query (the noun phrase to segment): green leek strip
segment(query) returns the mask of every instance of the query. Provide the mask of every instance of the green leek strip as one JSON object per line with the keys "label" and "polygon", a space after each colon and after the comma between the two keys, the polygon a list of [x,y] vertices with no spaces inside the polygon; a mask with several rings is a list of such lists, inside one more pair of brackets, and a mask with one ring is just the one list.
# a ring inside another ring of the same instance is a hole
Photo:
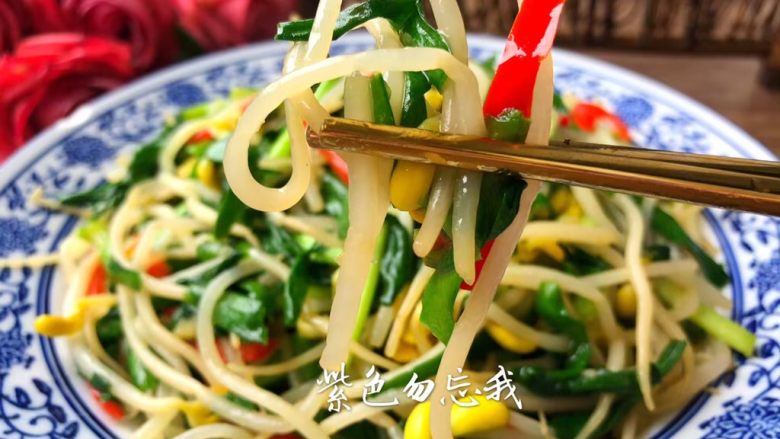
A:
{"label": "green leek strip", "polygon": [[370,86],[372,99],[373,123],[388,125],[395,125],[395,120],[393,114],[388,91],[388,87],[381,73],[376,73],[371,79]]}
{"label": "green leek strip", "polygon": [[703,304],[689,319],[702,329],[714,337],[724,342],[733,349],[747,357],[753,354],[756,342],[756,336],[752,333],[737,323],[720,314],[713,308]]}
{"label": "green leek strip", "polygon": [[723,287],[729,283],[729,277],[722,266],[713,260],[702,248],[697,245],[674,218],[659,207],[656,207],[653,212],[651,223],[652,229],[673,243],[687,250],[697,261],[705,277],[714,285],[718,287]]}
{"label": "green leek strip", "polygon": [[373,261],[371,264],[368,276],[361,297],[359,308],[358,315],[352,336],[353,340],[358,340],[362,334],[368,316],[371,310],[378,284],[380,272],[381,259],[384,252],[387,239],[387,228],[385,225],[381,232],[375,248]]}
{"label": "green leek strip", "polygon": [[559,285],[553,282],[546,281],[541,283],[536,296],[536,309],[539,314],[552,329],[569,337],[571,342],[564,368],[553,370],[546,370],[538,367],[530,366],[523,367],[518,371],[517,380],[521,383],[527,383],[534,381],[548,380],[552,382],[568,379],[578,376],[587,366],[592,354],[592,348],[589,341],[584,324],[570,315],[564,303],[562,290]]}
{"label": "green leek strip", "polygon": [[[603,368],[585,370],[576,376],[561,380],[552,380],[541,377],[535,380],[521,383],[530,391],[541,396],[563,396],[600,393],[612,393],[620,395],[640,394],[635,367],[630,367],[625,369],[614,371]],[[655,363],[651,366],[653,384],[657,384],[666,373],[677,363],[685,348],[686,342],[678,340],[673,340],[666,347]],[[522,371],[522,366],[513,371],[518,376]]]}
{"label": "green leek strip", "polygon": [[[104,261],[109,279],[113,282],[124,285],[134,290],[141,290],[143,283],[142,278],[139,272],[125,267],[112,257],[110,256],[104,257]],[[103,254],[108,254],[108,250],[106,249]]]}
{"label": "green leek strip", "polygon": [[[586,438],[593,439],[605,437],[622,421],[641,399],[641,393],[636,383],[632,383],[633,389],[630,393],[617,401],[607,416],[598,427]],[[557,414],[553,414],[547,421],[558,439],[573,439],[578,435],[592,414],[590,410],[584,410]],[[685,341],[673,340],[666,347],[654,364],[653,383],[657,384],[667,375],[678,362],[686,346]]]}
{"label": "green leek strip", "polygon": [[430,88],[430,83],[422,72],[404,72],[404,93],[402,101],[402,106],[400,122],[401,126],[410,127],[419,127],[427,117],[427,109],[424,95]]}
{"label": "green leek strip", "polygon": [[141,362],[133,350],[128,349],[126,356],[126,363],[129,375],[133,384],[140,390],[143,392],[150,392],[156,390],[159,384],[159,381],[156,376],[151,373]]}
{"label": "green leek strip", "polygon": [[[353,28],[362,24],[368,20],[380,16],[375,10],[376,9],[371,2],[365,2],[352,5],[340,12],[336,27],[333,33],[333,40],[337,39]],[[277,33],[274,38],[278,40],[295,41],[304,41],[308,39],[313,26],[313,19],[306,19],[279,23],[277,27]]]}

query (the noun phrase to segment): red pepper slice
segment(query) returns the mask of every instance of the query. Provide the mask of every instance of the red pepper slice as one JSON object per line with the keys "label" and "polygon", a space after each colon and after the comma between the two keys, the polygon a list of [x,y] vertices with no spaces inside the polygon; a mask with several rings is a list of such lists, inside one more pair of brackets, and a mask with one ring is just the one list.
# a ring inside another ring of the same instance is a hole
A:
{"label": "red pepper slice", "polygon": [[511,30],[500,62],[482,110],[486,115],[497,116],[510,107],[522,112],[526,117],[530,117],[534,86],[541,61],[549,54],[557,29],[564,0],[535,0],[523,2]]}
{"label": "red pepper slice", "polygon": [[324,158],[332,170],[345,184],[349,183],[348,169],[346,161],[337,154],[336,152],[328,150],[320,150],[320,153]]}
{"label": "red pepper slice", "polygon": [[301,436],[295,433],[287,433],[285,434],[276,434],[271,436],[270,439],[301,439]]}
{"label": "red pepper slice", "polygon": [[[504,111],[511,108],[521,111],[525,117],[530,117],[534,89],[540,64],[550,53],[565,0],[529,0],[523,2],[513,24],[495,75],[483,107],[483,115],[497,117]],[[494,242],[490,240],[480,251],[482,258],[475,263],[475,285]],[[473,286],[464,282],[460,288],[470,291]]]}
{"label": "red pepper slice", "polygon": [[596,131],[597,125],[600,121],[607,121],[613,128],[615,133],[621,141],[626,141],[630,140],[629,131],[625,123],[616,115],[607,111],[600,106],[588,103],[577,103],[571,111],[570,116],[571,120],[582,130],[588,132]]}
{"label": "red pepper slice", "polygon": [[278,346],[278,341],[274,339],[270,339],[267,344],[241,341],[240,352],[243,362],[249,364],[266,360],[271,356]]}
{"label": "red pepper slice", "polygon": [[117,401],[112,399],[108,400],[103,400],[101,392],[94,388],[90,386],[89,389],[91,394],[102,410],[110,417],[115,420],[120,421],[124,418],[125,414],[124,410],[121,404]]}
{"label": "red pepper slice", "polygon": [[170,267],[165,260],[160,260],[150,265],[146,270],[146,273],[153,277],[157,278],[161,278],[170,275],[171,271]]}
{"label": "red pepper slice", "polygon": [[471,291],[476,283],[476,279],[478,279],[481,273],[485,263],[487,257],[495,242],[495,240],[490,240],[480,249],[481,257],[479,260],[475,262],[475,279],[474,284],[469,284],[463,281],[460,288],[464,290]]}
{"label": "red pepper slice", "polygon": [[[267,344],[252,342],[241,341],[239,351],[243,362],[247,364],[263,361],[270,357],[279,345],[279,342],[275,339],[270,339]],[[220,339],[215,343],[220,357],[224,363],[228,363],[228,355],[224,350],[223,343],[224,339]],[[197,343],[195,340],[190,343],[196,350],[198,350]]]}
{"label": "red pepper slice", "polygon": [[85,294],[87,296],[98,295],[103,294],[108,291],[107,284],[107,273],[104,266],[101,264],[97,264],[94,269],[87,288]]}
{"label": "red pepper slice", "polygon": [[195,144],[207,141],[211,141],[215,139],[214,138],[210,131],[204,129],[196,133],[187,141],[187,145]]}

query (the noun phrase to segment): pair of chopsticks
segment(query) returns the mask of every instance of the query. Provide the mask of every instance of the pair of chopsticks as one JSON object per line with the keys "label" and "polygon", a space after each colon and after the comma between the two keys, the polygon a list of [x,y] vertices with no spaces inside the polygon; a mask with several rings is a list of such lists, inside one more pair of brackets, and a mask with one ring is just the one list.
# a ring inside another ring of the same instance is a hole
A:
{"label": "pair of chopsticks", "polygon": [[771,215],[780,215],[780,163],[775,162],[651,150],[631,147],[613,146],[567,141],[543,145],[513,144],[479,137],[436,133],[430,131],[375,124],[339,118],[327,118],[318,131],[310,129],[307,136],[310,145],[319,148],[379,155],[389,158],[491,172],[509,171],[529,178],[588,187]]}

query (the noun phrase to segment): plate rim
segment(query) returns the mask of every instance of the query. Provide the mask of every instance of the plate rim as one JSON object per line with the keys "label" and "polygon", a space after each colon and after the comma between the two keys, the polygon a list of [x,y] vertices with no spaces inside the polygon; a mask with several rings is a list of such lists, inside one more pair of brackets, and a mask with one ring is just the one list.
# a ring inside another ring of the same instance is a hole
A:
{"label": "plate rim", "polygon": [[[12,179],[7,176],[9,170],[22,166],[27,162],[38,159],[41,154],[55,143],[58,136],[65,136],[77,130],[91,121],[94,114],[101,113],[145,90],[178,79],[188,70],[203,70],[220,65],[227,65],[240,61],[242,57],[255,58],[289,44],[283,41],[267,40],[223,51],[213,52],[197,58],[169,66],[138,78],[124,85],[80,106],[70,115],[60,120],[36,135],[15,151],[0,167],[0,187],[4,187]],[[728,134],[720,137],[729,138],[736,137],[739,142],[731,146],[745,156],[753,158],[755,151],[759,151],[769,160],[778,160],[778,156],[744,129],[710,107],[676,89],[653,78],[618,65],[567,49],[555,47],[553,51],[553,57],[563,56],[580,64],[590,64],[598,67],[601,73],[605,73],[612,78],[622,76],[662,96],[665,101],[675,104],[679,103],[693,114],[708,122],[707,127],[720,134]],[[469,40],[492,44],[504,42],[500,36],[481,33],[468,33]],[[345,36],[341,41],[359,41],[372,39],[367,33],[358,33]]]}

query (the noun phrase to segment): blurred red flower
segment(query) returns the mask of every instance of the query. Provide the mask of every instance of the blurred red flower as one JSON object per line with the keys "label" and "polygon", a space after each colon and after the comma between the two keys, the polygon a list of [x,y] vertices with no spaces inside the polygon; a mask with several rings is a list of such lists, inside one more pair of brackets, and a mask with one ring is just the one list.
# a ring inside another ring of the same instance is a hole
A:
{"label": "blurred red flower", "polygon": [[68,29],[68,23],[61,11],[57,0],[2,0],[0,4],[0,54],[12,51],[23,37],[34,33],[45,32],[60,32]]}
{"label": "blurred red flower", "polygon": [[0,2],[0,52],[12,50],[19,42],[30,26],[28,18],[26,16],[23,5],[18,1],[11,0],[4,2]]}
{"label": "blurred red flower", "polygon": [[0,161],[34,134],[69,113],[79,105],[106,91],[121,85],[133,76],[131,49],[127,44],[106,38],[92,37],[69,33],[59,33],[31,37],[22,41],[13,54],[0,57]]}
{"label": "blurred red flower", "polygon": [[134,67],[139,72],[164,65],[174,60],[178,51],[177,37],[175,33],[176,19],[175,10],[168,2],[159,0],[62,0],[62,10],[74,25],[74,29],[89,35],[109,37],[127,42],[131,45]]}
{"label": "blurred red flower", "polygon": [[[108,90],[115,88],[137,75],[200,52],[218,50],[273,36],[278,22],[289,18],[296,9],[299,0],[0,0],[0,162],[32,135],[67,115],[79,105]],[[189,35],[200,47],[181,37],[180,32]]]}
{"label": "blurred red flower", "polygon": [[197,41],[207,51],[217,50],[270,37],[274,35],[277,23],[288,19],[291,13],[297,9],[297,0],[172,0],[178,11],[180,22],[185,31]]}

